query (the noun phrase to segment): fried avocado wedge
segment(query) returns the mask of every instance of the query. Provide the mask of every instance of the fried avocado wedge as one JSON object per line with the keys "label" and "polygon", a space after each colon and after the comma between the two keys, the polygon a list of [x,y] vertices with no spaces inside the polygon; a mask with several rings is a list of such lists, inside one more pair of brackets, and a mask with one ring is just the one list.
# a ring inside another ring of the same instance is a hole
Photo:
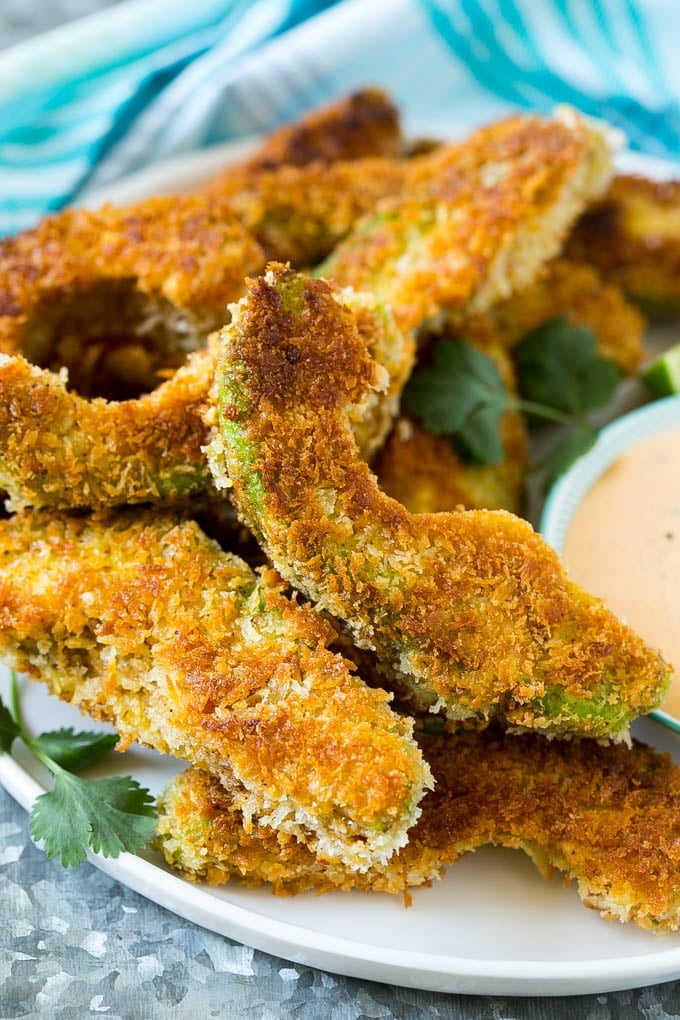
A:
{"label": "fried avocado wedge", "polygon": [[392,201],[384,200],[376,214],[363,219],[318,270],[318,275],[369,292],[392,307],[398,325],[406,331],[433,324],[444,315],[453,317],[482,312],[495,302],[529,285],[544,262],[558,254],[568,229],[587,204],[601,195],[611,178],[610,154],[603,137],[570,112],[565,122],[517,116],[485,126],[462,143],[443,147],[414,160],[402,195]]}
{"label": "fried avocado wedge", "polygon": [[46,683],[52,692],[95,717],[112,721],[124,746],[135,740],[201,766],[235,791],[245,819],[255,816],[279,831],[296,836],[325,857],[341,859],[349,868],[366,868],[405,844],[431,773],[411,735],[412,722],[391,712],[388,693],[367,687],[344,658],[328,650],[335,632],[318,614],[285,596],[280,578],[270,569],[256,576],[242,560],[222,551],[193,523],[134,510],[95,518],[58,516],[28,512],[0,522],[0,656],[14,668]]}
{"label": "fried avocado wedge", "polygon": [[680,766],[636,740],[632,747],[604,746],[590,740],[548,741],[536,734],[504,735],[491,731],[418,737],[436,783],[422,801],[422,814],[405,847],[388,861],[358,875],[337,862],[325,863],[294,839],[284,839],[270,828],[259,824],[245,829],[233,796],[207,774],[192,768],[170,783],[160,800],[156,845],[169,864],[188,878],[219,885],[234,877],[251,886],[270,882],[275,893],[283,896],[305,891],[358,890],[400,894],[438,878],[464,854],[489,844],[524,850],[546,879],[556,870],[575,882],[582,901],[608,920],[631,921],[656,933],[676,931],[680,925]]}
{"label": "fried avocado wedge", "polygon": [[615,283],[650,316],[677,316],[680,312],[680,180],[658,181],[635,175],[617,175],[603,199],[588,209],[577,224],[567,246],[569,257],[586,261],[597,267],[605,279]]}
{"label": "fried avocado wedge", "polygon": [[[446,306],[457,285],[475,288],[479,280],[464,279],[465,267],[456,264],[455,249],[472,252],[489,278],[494,276],[499,298],[530,283],[542,261],[558,251],[564,232],[589,199],[600,194],[607,171],[606,151],[599,139],[580,130],[533,119],[516,118],[478,131],[468,141],[399,161],[374,155],[329,162],[320,158],[254,169],[236,167],[229,176],[205,187],[206,192],[228,197],[232,210],[262,246],[268,258],[306,268],[331,255],[322,274],[374,292],[383,287],[382,297],[394,304],[400,318],[404,297],[413,299],[412,315],[403,321],[407,330],[432,314],[432,309],[420,304],[428,295]],[[421,281],[411,294],[411,274],[420,273]],[[489,305],[489,295],[481,294],[481,307]],[[428,288],[419,294],[423,280]]]}
{"label": "fried avocado wedge", "polygon": [[252,155],[242,162],[230,165],[204,185],[204,189],[214,195],[231,197],[243,187],[248,187],[258,175],[287,165],[304,166],[314,163],[330,165],[339,161],[353,161],[368,157],[396,157],[403,147],[398,110],[385,92],[374,88],[364,88],[333,102],[314,109],[296,121],[287,124],[268,135]]}
{"label": "fried avocado wedge", "polygon": [[247,296],[235,307],[233,323],[222,331],[222,351],[216,376],[217,428],[208,453],[217,485],[232,485],[239,511],[281,574],[320,608],[344,622],[359,647],[371,648],[419,709],[444,710],[450,721],[468,719],[483,723],[498,717],[510,726],[536,729],[551,735],[571,734],[615,738],[624,736],[632,719],[658,705],[669,680],[669,667],[599,601],[570,583],[554,551],[522,520],[500,510],[414,515],[382,492],[368,466],[361,459],[349,425],[352,409],[361,406],[381,375],[335,287],[321,280],[310,280],[284,267],[271,267],[266,276],[250,282]]}
{"label": "fried avocado wedge", "polygon": [[261,245],[269,259],[284,262],[289,261],[296,267],[313,266],[328,255],[364,215],[372,213],[380,202],[401,193],[408,175],[408,161],[376,157],[330,163],[317,161],[304,165],[283,165],[245,177],[229,194],[229,204],[234,213]]}
{"label": "fried avocado wedge", "polygon": [[515,347],[531,332],[552,319],[563,315],[571,324],[588,327],[596,335],[599,355],[614,361],[623,375],[634,375],[644,357],[643,336],[646,323],[637,309],[627,302],[620,288],[615,284],[606,282],[596,268],[583,262],[574,262],[564,258],[553,259],[543,268],[531,286],[494,306],[482,315],[473,315],[456,325],[458,335],[480,348],[499,347],[509,350]]}
{"label": "fried avocado wedge", "polygon": [[396,159],[403,147],[397,110],[385,93],[369,87],[314,111],[269,135],[250,158],[230,166],[201,187],[202,193],[227,199],[235,214],[262,244],[269,259],[287,261],[301,267],[312,265],[328,255],[362,215],[372,210],[380,199],[400,192],[405,175],[406,160]]}

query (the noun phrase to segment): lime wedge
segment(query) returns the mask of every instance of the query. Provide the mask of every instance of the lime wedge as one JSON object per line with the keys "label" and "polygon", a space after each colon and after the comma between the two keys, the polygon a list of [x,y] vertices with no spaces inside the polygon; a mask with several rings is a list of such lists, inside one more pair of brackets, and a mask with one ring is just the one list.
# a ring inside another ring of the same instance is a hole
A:
{"label": "lime wedge", "polygon": [[665,396],[680,393],[680,344],[676,344],[663,354],[652,361],[643,371],[641,375],[642,380],[656,396]]}

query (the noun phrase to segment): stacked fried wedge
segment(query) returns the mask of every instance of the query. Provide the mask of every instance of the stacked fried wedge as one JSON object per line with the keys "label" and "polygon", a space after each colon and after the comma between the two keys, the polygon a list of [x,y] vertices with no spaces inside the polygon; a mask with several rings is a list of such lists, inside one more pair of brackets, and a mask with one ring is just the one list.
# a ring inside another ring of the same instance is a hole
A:
{"label": "stacked fried wedge", "polygon": [[[560,121],[517,116],[481,129],[465,142],[406,149],[391,102],[367,89],[278,132],[246,163],[230,168],[195,195],[151,200],[126,209],[67,210],[0,246],[0,478],[10,515],[0,522],[0,652],[5,661],[94,717],[113,722],[124,746],[136,740],[192,765],[161,796],[157,846],[169,862],[191,878],[223,883],[232,875],[285,892],[352,888],[399,893],[437,878],[463,853],[488,842],[525,849],[545,875],[554,867],[577,879],[582,898],[608,916],[664,931],[680,926],[680,770],[653,750],[629,742],[630,723],[660,703],[669,678],[668,664],[600,603],[569,581],[557,557],[517,512],[527,457],[523,419],[506,416],[507,461],[485,471],[465,464],[399,413],[399,397],[430,334],[464,331],[480,349],[492,350],[512,386],[510,351],[526,332],[558,313],[592,326],[602,348],[628,372],[640,361],[643,320],[618,289],[580,256],[561,257],[576,222],[604,200],[613,174],[605,138],[574,114]],[[237,555],[244,525],[257,545],[257,568]],[[423,732],[435,715],[441,734]],[[212,521],[210,538],[197,521]]]}

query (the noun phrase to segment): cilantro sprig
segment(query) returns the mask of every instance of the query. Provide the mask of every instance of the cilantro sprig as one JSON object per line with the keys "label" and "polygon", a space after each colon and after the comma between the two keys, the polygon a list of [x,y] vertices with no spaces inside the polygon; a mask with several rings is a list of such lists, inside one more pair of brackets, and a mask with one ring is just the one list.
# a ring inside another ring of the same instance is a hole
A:
{"label": "cilantro sprig", "polygon": [[88,848],[107,857],[118,857],[122,851],[135,852],[147,846],[154,833],[156,817],[151,794],[130,777],[116,777],[94,780],[83,779],[73,774],[93,764],[114,747],[118,740],[117,735],[92,732],[75,732],[70,728],[63,728],[32,737],[26,732],[20,709],[17,679],[12,675],[11,710],[0,700],[0,753],[9,753],[14,740],[21,739],[53,776],[53,789],[36,798],[30,817],[30,833],[36,841],[42,841],[47,857],[60,859],[62,866],[74,866],[86,860]]}
{"label": "cilantro sprig", "polygon": [[576,459],[592,447],[599,432],[590,420],[589,413],[610,402],[619,379],[619,371],[613,362],[598,355],[596,337],[590,329],[571,325],[564,317],[558,317],[534,330],[514,350],[520,396],[508,392],[498,368],[492,359],[463,340],[441,339],[434,345],[431,362],[417,369],[404,392],[404,407],[432,434],[450,436],[461,456],[478,463],[493,464],[502,461],[505,455],[500,433],[501,418],[510,409],[565,426],[569,430],[533,468],[542,473],[546,487]]}

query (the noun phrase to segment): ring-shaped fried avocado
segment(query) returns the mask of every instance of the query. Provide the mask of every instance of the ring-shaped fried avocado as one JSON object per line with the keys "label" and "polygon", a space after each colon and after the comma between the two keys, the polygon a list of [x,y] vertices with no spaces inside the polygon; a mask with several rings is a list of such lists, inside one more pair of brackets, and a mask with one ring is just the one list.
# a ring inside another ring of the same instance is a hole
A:
{"label": "ring-shaped fried avocado", "polygon": [[135,740],[199,765],[237,791],[240,810],[310,844],[323,856],[342,859],[349,867],[360,869],[387,857],[407,840],[407,831],[419,815],[418,803],[431,776],[412,735],[413,721],[391,711],[387,693],[366,686],[348,661],[328,648],[336,633],[318,614],[285,595],[281,579],[269,568],[257,575],[242,561],[218,548],[194,523],[135,509],[91,518],[28,512],[0,522],[0,655],[12,667],[46,683],[53,693],[92,715],[113,722],[125,746]]}
{"label": "ring-shaped fried avocado", "polygon": [[68,368],[70,385],[82,395],[126,399],[152,389],[185,361],[187,354],[204,346],[208,334],[226,321],[228,303],[242,296],[246,274],[260,271],[265,263],[262,250],[223,200],[186,196],[154,198],[121,209],[108,206],[96,211],[67,210],[45,218],[37,228],[0,242],[0,352],[23,355],[30,363],[55,371]]}
{"label": "ring-shaped fried avocado", "polygon": [[[213,378],[218,345],[216,338],[209,338],[207,349],[194,353],[172,377],[156,389],[134,400],[110,402],[102,398],[88,399],[68,390],[66,376],[37,368],[19,356],[0,355],[0,485],[9,495],[9,507],[14,510],[31,507],[102,509],[118,505],[151,502],[184,504],[197,494],[215,492],[204,452],[209,433],[203,418]],[[413,339],[397,329],[388,311],[366,296],[346,294],[369,351],[381,367],[381,383],[353,413],[352,426],[363,455],[368,459],[382,445],[398,409],[399,397],[413,361]]]}
{"label": "ring-shaped fried avocado", "polygon": [[100,508],[146,502],[183,502],[190,496],[213,488],[202,448],[208,436],[201,414],[212,383],[215,361],[213,349],[195,352],[171,378],[140,398],[114,403],[99,397],[88,399],[68,390],[66,374],[40,369],[18,356],[0,355],[0,486],[9,494],[8,507],[16,511],[28,506],[58,508]]}
{"label": "ring-shaped fried avocado", "polygon": [[332,285],[303,277],[284,267],[270,267],[267,276],[251,283],[248,294],[235,309],[233,323],[222,331],[222,354],[216,377],[218,436],[209,453],[217,484],[231,484],[243,519],[260,540],[277,570],[320,608],[343,620],[359,646],[375,649],[378,658],[419,707],[444,710],[450,720],[468,719],[483,723],[498,716],[510,726],[532,728],[548,733],[621,738],[634,718],[659,704],[669,680],[669,666],[603,605],[568,580],[556,554],[527,523],[501,510],[414,515],[381,492],[368,466],[362,462],[348,424],[350,408],[362,403],[378,376],[348,308],[341,304]]}

